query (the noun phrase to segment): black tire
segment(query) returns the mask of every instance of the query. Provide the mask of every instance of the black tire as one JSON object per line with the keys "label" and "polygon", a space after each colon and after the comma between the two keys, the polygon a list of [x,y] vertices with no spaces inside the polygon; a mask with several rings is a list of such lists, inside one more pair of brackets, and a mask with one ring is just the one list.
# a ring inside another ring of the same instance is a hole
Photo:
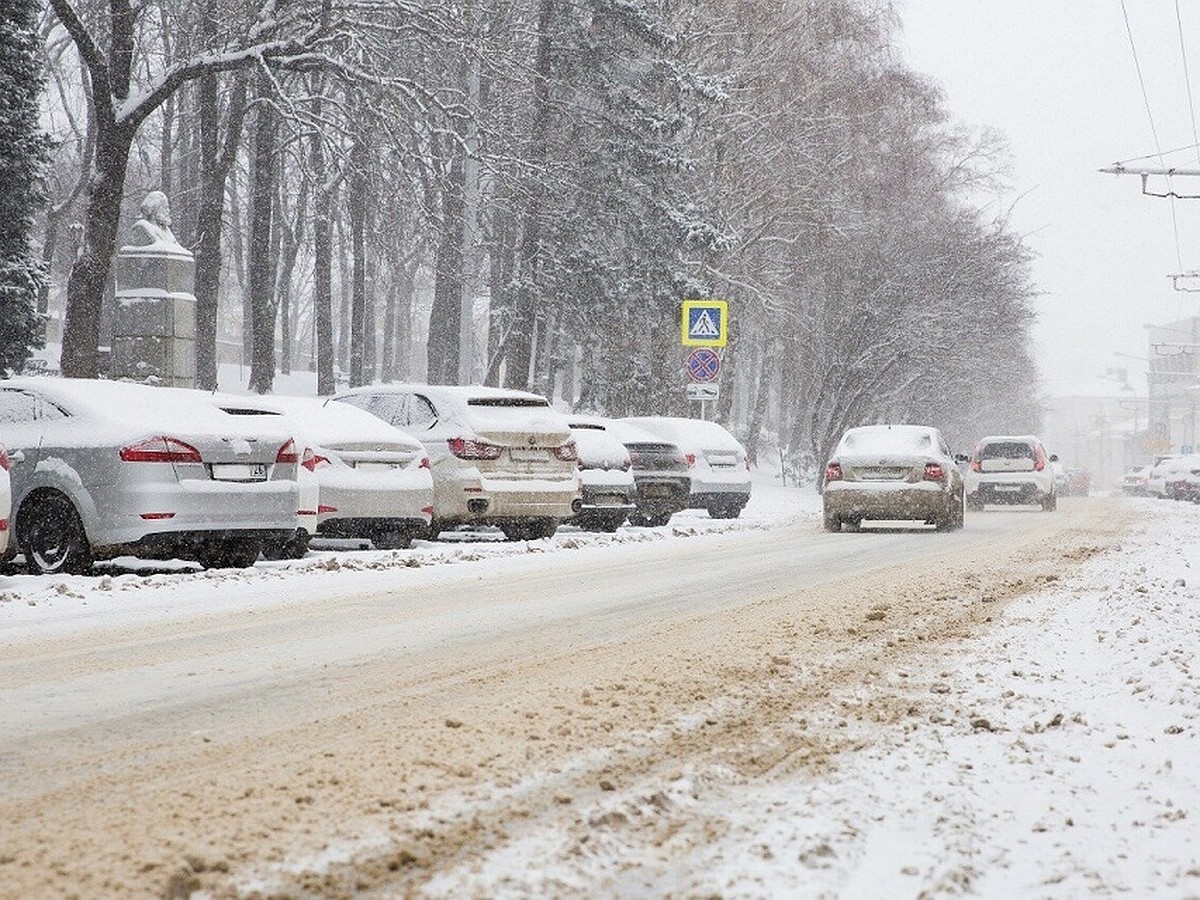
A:
{"label": "black tire", "polygon": [[413,536],[411,531],[401,528],[392,528],[388,529],[380,529],[374,532],[371,537],[372,542],[376,549],[381,550],[407,549],[411,547]]}
{"label": "black tire", "polygon": [[636,511],[629,514],[628,519],[629,524],[638,527],[647,527],[649,524],[649,518],[641,512]]}
{"label": "black tire", "polygon": [[196,554],[196,559],[204,569],[229,568],[247,568],[252,566],[257,559],[262,549],[262,541],[256,538],[212,538],[201,545]]}
{"label": "black tire", "polygon": [[973,511],[983,511],[984,507],[984,504],[977,494],[967,495],[966,502],[967,508]]}
{"label": "black tire", "polygon": [[595,515],[578,521],[579,527],[584,530],[609,533],[616,532],[626,519],[626,515],[623,513],[619,515]]}
{"label": "black tire", "polygon": [[722,505],[712,504],[707,507],[710,517],[716,519],[734,519],[738,518],[742,510],[742,506],[736,504],[730,505]]}
{"label": "black tire", "polygon": [[94,561],[91,548],[78,513],[70,500],[62,494],[52,493],[32,498],[22,506],[18,520],[19,543],[24,554],[27,568],[35,574],[85,574],[91,570]]}
{"label": "black tire", "polygon": [[647,522],[650,527],[661,527],[669,524],[671,518],[674,513],[668,512],[662,512],[647,517]]}
{"label": "black tire", "polygon": [[837,532],[841,531],[842,525],[841,519],[835,515],[825,513],[823,517],[823,525],[825,530],[829,532]]}
{"label": "black tire", "polygon": [[276,539],[267,539],[262,542],[262,556],[268,560],[302,559],[306,554],[310,545],[311,535],[304,529],[297,529],[296,533],[290,538],[286,540]]}
{"label": "black tire", "polygon": [[862,519],[857,517],[856,518],[842,519],[842,527],[844,531],[852,532],[860,532],[862,525]]}
{"label": "black tire", "polygon": [[1053,494],[1043,500],[1041,504],[1043,511],[1055,511],[1057,507],[1057,496]]}

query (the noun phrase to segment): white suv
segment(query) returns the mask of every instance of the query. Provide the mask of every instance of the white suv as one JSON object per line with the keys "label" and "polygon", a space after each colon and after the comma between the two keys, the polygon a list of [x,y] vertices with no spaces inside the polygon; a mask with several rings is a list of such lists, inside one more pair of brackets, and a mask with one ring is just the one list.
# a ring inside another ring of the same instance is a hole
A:
{"label": "white suv", "polygon": [[330,400],[360,407],[418,439],[426,448],[432,467],[434,498],[432,534],[464,524],[498,525],[510,540],[540,538],[552,535],[560,522],[582,511],[577,450],[565,418],[553,409],[544,397],[526,392],[477,386],[383,384],[354,389],[336,395]]}
{"label": "white suv", "polygon": [[965,474],[968,509],[981,510],[985,504],[1040,504],[1045,511],[1055,510],[1057,502],[1057,491],[1052,463],[1057,462],[1057,457],[1047,455],[1040,439],[1031,435],[999,435],[984,437],[974,449],[969,470]]}

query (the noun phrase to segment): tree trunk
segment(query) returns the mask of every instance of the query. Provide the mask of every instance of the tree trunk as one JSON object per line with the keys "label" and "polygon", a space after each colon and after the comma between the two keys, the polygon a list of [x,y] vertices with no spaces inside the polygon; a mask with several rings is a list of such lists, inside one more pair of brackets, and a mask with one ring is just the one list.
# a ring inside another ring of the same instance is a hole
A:
{"label": "tree trunk", "polygon": [[61,361],[62,374],[67,377],[96,378],[99,373],[99,349],[101,309],[116,240],[127,164],[134,132],[99,122],[93,170],[85,213],[83,244],[68,281]]}
{"label": "tree trunk", "polygon": [[274,346],[276,306],[273,288],[275,272],[272,263],[272,215],[276,189],[276,148],[278,129],[278,116],[269,102],[262,102],[271,88],[266,78],[260,78],[250,173],[250,232],[248,244],[248,265],[251,354],[250,390],[260,394],[269,393],[273,385],[275,370]]}
{"label": "tree trunk", "polygon": [[365,385],[366,301],[366,251],[364,234],[365,228],[367,185],[365,168],[369,161],[369,148],[360,132],[355,137],[351,155],[353,170],[350,180],[348,195],[352,263],[353,269],[350,304],[350,353],[349,376],[351,387]]}
{"label": "tree trunk", "polygon": [[235,80],[228,107],[224,148],[220,142],[219,86],[217,76],[209,74],[201,78],[197,87],[199,101],[200,131],[200,197],[197,217],[195,253],[195,294],[197,301],[196,363],[197,367],[197,388],[214,391],[218,386],[217,368],[217,328],[220,278],[222,263],[222,230],[227,178],[241,140],[246,102],[246,78],[240,77]]}
{"label": "tree trunk", "polygon": [[441,196],[442,219],[435,265],[434,299],[430,314],[427,345],[427,381],[437,384],[459,384],[459,364],[463,269],[463,185],[464,169],[461,149],[456,147],[449,171],[445,180]]}

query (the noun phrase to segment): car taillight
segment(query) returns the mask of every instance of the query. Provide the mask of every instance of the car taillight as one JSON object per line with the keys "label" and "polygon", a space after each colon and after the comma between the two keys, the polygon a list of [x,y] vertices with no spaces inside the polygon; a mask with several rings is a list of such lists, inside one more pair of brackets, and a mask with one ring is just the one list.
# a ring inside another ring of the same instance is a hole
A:
{"label": "car taillight", "polygon": [[163,462],[202,463],[201,453],[194,447],[181,440],[166,436],[157,436],[120,448],[119,455],[121,460],[129,462]]}
{"label": "car taillight", "polygon": [[981,473],[982,471],[981,460],[977,459],[973,459],[971,463],[971,470],[976,473]]}
{"label": "car taillight", "polygon": [[278,450],[275,462],[278,464],[295,464],[300,462],[300,457],[293,439],[289,438]]}
{"label": "car taillight", "polygon": [[552,448],[553,455],[559,460],[567,462],[578,462],[579,458],[576,445],[574,441],[570,441],[565,444]]}
{"label": "car taillight", "polygon": [[330,465],[329,459],[319,454],[315,453],[309,448],[305,448],[300,464],[306,469],[311,472],[315,472],[317,468]]}
{"label": "car taillight", "polygon": [[696,462],[696,455],[692,453],[686,453],[685,458],[689,469],[694,467]]}
{"label": "car taillight", "polygon": [[826,483],[843,479],[843,470],[839,463],[835,462],[831,462],[827,464],[824,475]]}
{"label": "car taillight", "polygon": [[2,447],[0,447],[0,469],[6,471],[10,471],[10,459],[6,450]]}
{"label": "car taillight", "polygon": [[627,456],[623,461],[621,468],[622,471],[629,471],[632,467],[632,461],[631,457]]}
{"label": "car taillight", "polygon": [[924,472],[924,480],[935,481],[943,481],[945,478],[945,471],[941,465],[937,463],[930,462],[925,465]]}
{"label": "car taillight", "polygon": [[1045,459],[1039,454],[1035,459],[1034,463],[1034,467],[1035,471],[1041,472],[1045,469],[1046,463]]}
{"label": "car taillight", "polygon": [[419,464],[419,468],[427,469],[431,469],[431,462],[429,456],[424,456]]}
{"label": "car taillight", "polygon": [[453,455],[461,459],[474,460],[496,460],[502,455],[502,446],[455,437],[448,439],[448,446]]}

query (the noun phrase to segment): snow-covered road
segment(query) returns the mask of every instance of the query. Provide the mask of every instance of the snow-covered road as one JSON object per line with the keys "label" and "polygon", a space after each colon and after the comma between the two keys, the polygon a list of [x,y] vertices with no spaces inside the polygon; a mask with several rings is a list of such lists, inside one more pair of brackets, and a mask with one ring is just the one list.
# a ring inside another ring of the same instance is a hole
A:
{"label": "snow-covered road", "polygon": [[1098,499],[1065,502],[1060,513],[990,512],[972,517],[963,533],[823,534],[810,498],[774,490],[736,524],[687,515],[666,529],[628,529],[615,538],[569,532],[535,544],[427,545],[405,553],[317,554],[297,566],[260,566],[253,573],[113,575],[44,583],[16,575],[0,581],[0,811],[12,825],[0,837],[0,896],[78,893],[91,896],[365,895],[499,896],[638,895],[915,895],[976,889],[990,896],[1124,890],[1186,896],[1200,890],[1194,818],[1200,785],[1193,774],[1199,702],[1191,672],[1200,620],[1187,566],[1200,563],[1200,509]]}

